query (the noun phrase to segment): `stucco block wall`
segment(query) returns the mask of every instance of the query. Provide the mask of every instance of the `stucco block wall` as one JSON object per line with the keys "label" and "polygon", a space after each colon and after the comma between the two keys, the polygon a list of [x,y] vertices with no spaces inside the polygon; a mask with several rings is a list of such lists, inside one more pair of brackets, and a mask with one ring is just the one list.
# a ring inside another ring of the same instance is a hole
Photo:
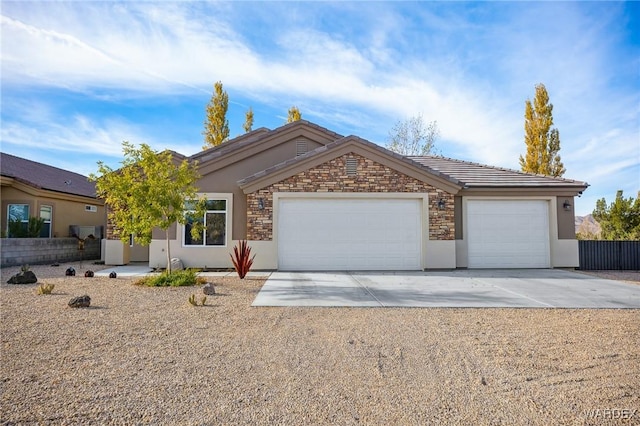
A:
{"label": "stucco block wall", "polygon": [[[347,154],[327,162],[257,191],[247,194],[247,239],[258,241],[271,241],[273,237],[273,192],[340,192],[403,193],[428,193],[429,209],[428,227],[430,240],[453,240],[455,236],[454,201],[453,195],[366,158],[356,154]],[[356,176],[348,176],[346,170],[347,159],[355,159],[357,163]],[[437,205],[442,199],[446,207],[441,211]],[[259,208],[259,199],[263,200],[264,209]]]}
{"label": "stucco block wall", "polygon": [[0,240],[1,266],[17,266],[27,264],[45,264],[57,262],[65,262],[83,260],[93,260],[100,259],[101,255],[101,244],[100,240],[86,240],[82,251],[78,249],[78,241],[74,238],[4,238]]}

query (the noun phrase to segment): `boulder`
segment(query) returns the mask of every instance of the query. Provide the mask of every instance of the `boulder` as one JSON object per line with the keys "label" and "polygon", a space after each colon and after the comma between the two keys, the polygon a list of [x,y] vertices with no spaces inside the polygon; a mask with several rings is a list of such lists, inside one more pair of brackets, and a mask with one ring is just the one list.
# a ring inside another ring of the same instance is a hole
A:
{"label": "boulder", "polygon": [[109,274],[109,278],[117,278],[117,275],[115,271],[113,271]]}
{"label": "boulder", "polygon": [[172,258],[171,261],[171,271],[179,271],[184,269],[184,266],[180,258]]}
{"label": "boulder", "polygon": [[71,299],[68,303],[68,306],[74,308],[81,308],[88,307],[90,306],[91,298],[87,295],[82,295],[84,296],[75,297]]}
{"label": "boulder", "polygon": [[76,274],[76,272],[74,268],[73,267],[69,267],[65,272],[65,276],[75,276]]}
{"label": "boulder", "polygon": [[37,282],[37,278],[34,273],[35,272],[29,271],[23,271],[11,277],[7,282],[9,284],[32,284]]}
{"label": "boulder", "polygon": [[215,289],[213,283],[209,283],[209,282],[204,285],[202,290],[205,295],[214,295],[216,294]]}
{"label": "boulder", "polygon": [[94,272],[90,270],[89,270],[85,272],[84,276],[87,277],[94,277]]}

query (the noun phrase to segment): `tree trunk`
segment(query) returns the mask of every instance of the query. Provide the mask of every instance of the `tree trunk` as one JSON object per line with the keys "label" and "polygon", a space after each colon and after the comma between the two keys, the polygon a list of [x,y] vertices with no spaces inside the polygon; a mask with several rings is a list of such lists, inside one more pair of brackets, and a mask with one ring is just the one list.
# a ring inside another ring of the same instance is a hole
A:
{"label": "tree trunk", "polygon": [[166,241],[166,245],[167,263],[167,267],[166,269],[169,274],[171,273],[171,265],[170,246],[169,229],[165,229]]}

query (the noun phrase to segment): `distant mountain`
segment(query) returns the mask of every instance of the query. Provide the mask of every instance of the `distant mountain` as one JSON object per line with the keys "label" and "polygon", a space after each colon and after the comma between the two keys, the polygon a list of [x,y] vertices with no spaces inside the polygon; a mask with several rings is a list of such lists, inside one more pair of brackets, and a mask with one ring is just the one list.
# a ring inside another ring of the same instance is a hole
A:
{"label": "distant mountain", "polygon": [[601,231],[601,227],[599,223],[595,220],[591,214],[584,216],[575,216],[575,229],[576,233],[580,233],[583,235],[587,235],[598,236]]}

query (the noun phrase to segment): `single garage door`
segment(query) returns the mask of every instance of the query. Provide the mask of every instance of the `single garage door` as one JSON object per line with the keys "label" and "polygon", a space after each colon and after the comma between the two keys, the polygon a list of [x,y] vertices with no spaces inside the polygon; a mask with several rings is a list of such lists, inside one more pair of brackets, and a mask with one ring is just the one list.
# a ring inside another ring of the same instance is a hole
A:
{"label": "single garage door", "polygon": [[281,199],[279,203],[277,228],[279,269],[284,270],[421,270],[421,200],[413,199]]}
{"label": "single garage door", "polygon": [[467,208],[468,268],[550,268],[549,229],[549,213],[548,202],[543,200],[526,200],[518,201],[496,200],[468,200]]}

